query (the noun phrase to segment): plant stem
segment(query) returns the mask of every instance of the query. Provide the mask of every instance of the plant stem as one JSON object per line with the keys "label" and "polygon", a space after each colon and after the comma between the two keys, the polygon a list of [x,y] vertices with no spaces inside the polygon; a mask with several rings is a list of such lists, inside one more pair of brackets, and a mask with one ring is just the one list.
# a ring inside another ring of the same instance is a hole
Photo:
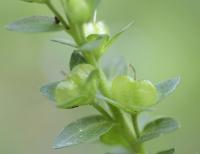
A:
{"label": "plant stem", "polygon": [[63,25],[66,30],[69,30],[71,28],[69,26],[64,19],[60,14],[54,7],[50,1],[47,1],[46,4],[48,7],[55,15],[60,21]]}
{"label": "plant stem", "polygon": [[113,122],[113,119],[102,107],[97,104],[95,104],[92,106],[104,116],[105,116],[105,118],[109,119],[107,120],[112,120]]}
{"label": "plant stem", "polygon": [[133,125],[137,139],[138,138],[140,137],[140,132],[138,122],[138,113],[134,113],[136,114],[132,114],[132,119]]}
{"label": "plant stem", "polygon": [[74,40],[78,43],[76,44],[80,45],[84,44],[86,40],[84,34],[83,29],[83,25],[82,24],[78,25],[71,23],[69,24],[72,25],[72,33],[75,33],[77,35],[74,35]]}
{"label": "plant stem", "polygon": [[[138,123],[138,113],[133,114],[131,116],[132,118],[133,126],[137,140],[140,138],[140,131]],[[145,154],[146,153],[144,147],[142,143],[138,143],[138,141],[136,141],[135,148],[136,146],[135,151],[136,153],[139,154]]]}

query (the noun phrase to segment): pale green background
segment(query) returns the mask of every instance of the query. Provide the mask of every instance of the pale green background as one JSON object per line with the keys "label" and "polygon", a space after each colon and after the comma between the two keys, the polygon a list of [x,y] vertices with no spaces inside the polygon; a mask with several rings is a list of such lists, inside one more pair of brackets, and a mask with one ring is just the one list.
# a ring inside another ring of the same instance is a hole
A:
{"label": "pale green background", "polygon": [[[110,53],[114,54],[123,55],[136,67],[137,71],[138,77],[142,79],[149,79],[155,82],[178,75],[182,77],[182,82],[176,92],[157,107],[156,114],[167,115],[175,117],[182,123],[182,128],[178,131],[174,133],[149,142],[147,146],[152,153],[162,149],[167,149],[171,147],[176,147],[178,154],[200,154],[200,118],[200,93],[199,89],[200,85],[200,52],[200,0],[104,0],[100,7],[100,19],[105,19],[111,28],[111,32],[115,32],[124,25],[133,20],[135,21],[135,25],[117,41],[115,45],[111,48]],[[54,105],[45,98],[39,93],[39,89],[42,84],[63,78],[59,70],[64,70],[69,60],[71,49],[49,42],[49,39],[65,34],[30,34],[32,35],[13,33],[9,32],[4,29],[5,24],[22,17],[32,15],[47,15],[51,13],[43,6],[32,4],[28,4],[15,0],[1,0],[0,3],[0,153],[5,154],[102,154],[106,147],[95,144],[88,144],[57,151],[51,149],[52,141],[61,128],[71,121],[85,115],[94,113],[95,111],[86,107],[70,111],[56,109]]]}

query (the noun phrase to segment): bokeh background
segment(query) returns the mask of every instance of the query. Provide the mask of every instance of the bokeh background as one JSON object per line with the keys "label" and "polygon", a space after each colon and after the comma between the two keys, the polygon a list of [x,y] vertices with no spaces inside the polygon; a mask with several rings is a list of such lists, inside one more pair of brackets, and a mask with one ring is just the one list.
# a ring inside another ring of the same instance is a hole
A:
{"label": "bokeh background", "polygon": [[[137,70],[138,78],[145,79],[149,79],[156,82],[176,76],[181,76],[182,82],[177,91],[157,107],[156,114],[167,115],[174,117],[179,120],[182,125],[181,129],[174,133],[149,142],[146,145],[152,153],[164,149],[176,147],[177,154],[200,154],[200,93],[199,89],[200,83],[200,51],[200,0],[103,0],[100,6],[99,13],[99,19],[103,19],[110,26],[111,33],[115,32],[134,19],[135,25],[121,37],[109,51],[109,55],[122,55],[126,58],[128,62],[133,64]],[[61,36],[66,37],[64,33],[24,34],[13,33],[5,30],[4,25],[16,19],[32,15],[51,15],[47,8],[43,6],[35,4],[29,4],[15,0],[1,0],[0,3],[0,154],[95,154],[103,154],[107,149],[107,147],[93,143],[56,151],[52,149],[52,142],[60,129],[70,122],[78,118],[96,112],[88,107],[83,107],[79,109],[69,110],[62,110],[56,109],[54,105],[39,93],[39,87],[45,83],[57,80],[62,79],[61,70],[66,70],[72,50],[63,46],[55,44],[49,41],[52,38]]]}

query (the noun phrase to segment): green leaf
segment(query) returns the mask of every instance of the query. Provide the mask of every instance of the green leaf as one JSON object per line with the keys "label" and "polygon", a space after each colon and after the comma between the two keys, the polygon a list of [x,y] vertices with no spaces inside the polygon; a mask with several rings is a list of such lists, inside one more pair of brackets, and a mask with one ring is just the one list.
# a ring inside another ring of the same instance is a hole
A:
{"label": "green leaf", "polygon": [[57,81],[57,82],[50,83],[41,87],[40,90],[41,93],[48,98],[53,101],[55,101],[55,93],[54,93],[57,86],[61,81]]}
{"label": "green leaf", "polygon": [[50,0],[23,0],[21,1],[29,2],[42,3],[43,4],[47,2],[48,1]]}
{"label": "green leaf", "polygon": [[120,37],[121,35],[122,34],[127,30],[133,25],[133,22],[131,22],[123,28],[110,39],[106,46],[107,47],[108,47],[113,44],[113,43],[117,38],[118,40],[119,35]]}
{"label": "green leaf", "polygon": [[40,16],[31,16],[33,17],[28,17],[14,22],[6,26],[7,29],[11,31],[22,32],[27,32],[31,33],[36,32],[43,32],[58,31],[63,29],[62,25],[56,24],[54,17]]}
{"label": "green leaf", "polygon": [[175,149],[173,149],[175,148],[171,149],[159,152],[156,154],[174,154],[175,153]]}
{"label": "green leaf", "polygon": [[151,122],[150,122],[146,125],[141,133],[141,136],[139,140],[140,142],[144,142],[155,138],[160,136],[161,135],[162,135],[172,132],[176,130],[180,127],[178,123],[178,122],[171,118],[167,117],[168,118],[160,118]]}
{"label": "green leaf", "polygon": [[79,48],[78,47],[74,42],[64,39],[53,39],[50,41],[54,41],[53,42],[65,45],[75,48]]}
{"label": "green leaf", "polygon": [[173,93],[179,84],[180,82],[180,77],[177,77],[170,79],[157,84],[156,86],[158,93],[158,102],[159,102],[172,93]]}
{"label": "green leaf", "polygon": [[56,139],[53,147],[56,149],[58,149],[75,145],[82,143],[88,142],[96,140],[102,135],[108,131],[113,127],[113,123],[110,121],[108,121],[101,116],[97,115],[98,116],[92,116],[80,119],[75,122],[72,123],[65,127],[64,129]]}
{"label": "green leaf", "polygon": [[80,52],[74,51],[71,56],[70,63],[70,70],[71,70],[76,66],[80,64],[82,64],[86,63],[86,62],[85,58],[79,53]]}

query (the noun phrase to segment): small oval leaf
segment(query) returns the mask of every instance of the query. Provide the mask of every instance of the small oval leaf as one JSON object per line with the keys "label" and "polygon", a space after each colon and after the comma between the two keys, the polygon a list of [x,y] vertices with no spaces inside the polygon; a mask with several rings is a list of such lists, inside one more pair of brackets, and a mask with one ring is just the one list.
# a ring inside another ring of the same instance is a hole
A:
{"label": "small oval leaf", "polygon": [[155,138],[160,136],[161,135],[162,135],[172,132],[176,130],[180,127],[177,121],[172,118],[167,117],[165,118],[160,118],[148,123],[144,128],[141,134],[141,137],[139,139],[140,142],[144,142]]}
{"label": "small oval leaf", "polygon": [[14,22],[6,26],[7,29],[11,31],[22,32],[27,32],[31,33],[36,32],[43,32],[58,31],[63,29],[64,28],[60,25],[58,23],[57,25],[54,17],[40,16],[31,16],[33,17],[28,17]]}
{"label": "small oval leaf", "polygon": [[50,83],[41,87],[40,90],[41,93],[48,98],[53,101],[55,101],[55,90],[57,86],[61,81],[57,81],[57,82]]}
{"label": "small oval leaf", "polygon": [[159,102],[169,95],[174,92],[177,86],[179,85],[180,81],[180,77],[176,77],[171,79],[158,83],[156,86],[158,93],[158,102]]}
{"label": "small oval leaf", "polygon": [[82,143],[87,142],[93,141],[97,139],[102,135],[107,132],[113,127],[113,123],[110,121],[108,121],[101,116],[97,115],[96,116],[92,116],[80,119],[75,122],[72,123],[65,127],[64,129],[56,139],[53,147],[56,149],[58,149],[75,145]]}

